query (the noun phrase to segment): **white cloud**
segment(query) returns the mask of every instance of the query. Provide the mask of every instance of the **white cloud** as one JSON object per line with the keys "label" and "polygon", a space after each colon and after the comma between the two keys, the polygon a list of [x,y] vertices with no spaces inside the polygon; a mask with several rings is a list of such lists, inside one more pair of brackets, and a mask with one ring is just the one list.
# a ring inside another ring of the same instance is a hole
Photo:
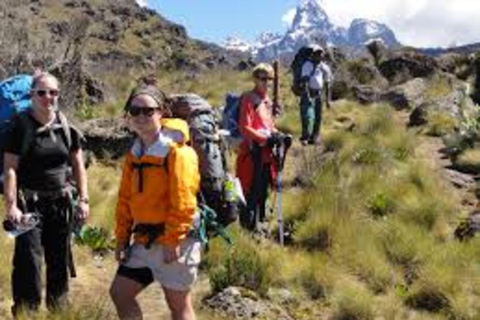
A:
{"label": "white cloud", "polygon": [[322,0],[321,2],[333,23],[347,27],[353,18],[369,18],[385,23],[392,28],[400,42],[408,45],[421,46],[448,46],[454,43],[459,44],[465,44],[480,41],[480,2],[473,0],[361,0]]}
{"label": "white cloud", "polygon": [[[457,45],[480,42],[480,1],[473,0],[357,0],[317,0],[323,7],[334,24],[346,27],[356,18],[364,18],[376,20],[387,24],[394,32],[402,44],[423,47],[449,46],[453,44]],[[288,11],[282,18],[282,22],[290,26],[296,13],[294,8]]]}
{"label": "white cloud", "polygon": [[294,16],[295,18],[296,8],[291,8],[293,9],[289,9],[282,17],[282,22],[288,27],[290,27],[293,22]]}
{"label": "white cloud", "polygon": [[148,5],[148,0],[136,0],[136,1],[140,6],[145,7]]}

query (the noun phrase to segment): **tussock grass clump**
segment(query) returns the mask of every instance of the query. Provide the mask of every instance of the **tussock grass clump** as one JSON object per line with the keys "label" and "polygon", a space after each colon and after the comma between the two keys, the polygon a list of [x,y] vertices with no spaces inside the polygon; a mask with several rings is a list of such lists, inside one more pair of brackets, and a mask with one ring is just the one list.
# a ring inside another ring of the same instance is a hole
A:
{"label": "tussock grass clump", "polygon": [[471,150],[467,150],[460,155],[455,162],[455,167],[461,171],[476,174],[480,173],[480,149],[469,149]]}
{"label": "tussock grass clump", "polygon": [[458,126],[458,122],[452,115],[445,111],[437,111],[432,110],[428,114],[427,118],[428,122],[426,133],[431,136],[440,137],[453,133]]}
{"label": "tussock grass clump", "polygon": [[211,249],[206,259],[207,269],[212,287],[213,292],[218,292],[230,286],[238,286],[250,289],[264,296],[273,282],[281,259],[276,250],[259,249],[259,245],[252,239],[240,232],[233,246],[226,246],[222,244],[212,245]]}
{"label": "tussock grass clump", "polygon": [[406,224],[396,220],[387,223],[385,227],[382,231],[381,238],[383,247],[387,257],[392,264],[402,267],[405,279],[407,283],[418,277],[418,267],[426,261],[433,253],[434,245],[433,239],[429,238],[426,231],[413,224]]}
{"label": "tussock grass clump", "polygon": [[324,300],[333,292],[333,288],[335,284],[335,278],[340,274],[333,268],[329,265],[327,259],[323,257],[314,255],[314,256],[299,267],[300,271],[297,276],[298,281],[303,289],[312,300]]}
{"label": "tussock grass clump", "polygon": [[342,288],[335,291],[332,298],[332,302],[334,307],[334,311],[332,319],[339,320],[369,320],[374,319],[375,314],[374,309],[374,296],[367,290],[357,283],[351,280],[345,280],[337,282],[337,288]]}

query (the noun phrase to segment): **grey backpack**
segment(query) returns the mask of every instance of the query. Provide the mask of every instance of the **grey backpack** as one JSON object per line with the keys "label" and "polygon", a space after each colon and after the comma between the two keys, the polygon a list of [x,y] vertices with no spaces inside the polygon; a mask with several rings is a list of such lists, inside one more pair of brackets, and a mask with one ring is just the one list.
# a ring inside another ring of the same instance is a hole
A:
{"label": "grey backpack", "polygon": [[226,225],[236,220],[238,214],[235,209],[236,205],[230,204],[225,201],[225,189],[224,187],[227,176],[225,149],[223,141],[219,133],[219,123],[218,118],[214,110],[206,100],[195,94],[177,94],[171,96],[171,112],[173,117],[180,118],[187,121],[190,129],[192,147],[194,148],[199,158],[199,166],[201,177],[201,198],[206,205],[214,210],[217,214],[217,221],[223,225]]}

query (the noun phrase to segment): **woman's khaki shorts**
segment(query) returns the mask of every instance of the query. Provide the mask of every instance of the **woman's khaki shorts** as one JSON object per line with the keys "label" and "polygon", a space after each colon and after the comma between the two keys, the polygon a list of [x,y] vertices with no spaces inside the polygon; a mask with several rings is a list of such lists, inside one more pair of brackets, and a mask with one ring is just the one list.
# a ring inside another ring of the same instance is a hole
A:
{"label": "woman's khaki shorts", "polygon": [[181,291],[188,291],[196,279],[199,265],[201,258],[201,244],[198,240],[191,238],[187,238],[180,243],[180,258],[175,262],[165,264],[163,256],[163,246],[160,244],[153,244],[150,249],[146,249],[144,245],[138,244],[134,244],[130,247],[127,261],[122,263],[117,272],[117,274],[131,279],[140,283],[146,286],[154,280],[158,281],[161,285],[169,289]]}

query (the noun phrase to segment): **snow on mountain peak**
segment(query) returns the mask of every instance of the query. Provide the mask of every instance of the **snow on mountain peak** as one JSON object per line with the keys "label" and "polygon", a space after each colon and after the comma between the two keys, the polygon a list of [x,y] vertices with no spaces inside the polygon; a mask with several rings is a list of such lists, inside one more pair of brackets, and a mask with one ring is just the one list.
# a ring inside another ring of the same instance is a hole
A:
{"label": "snow on mountain peak", "polygon": [[368,42],[374,40],[382,41],[388,47],[394,47],[399,45],[392,30],[386,25],[372,20],[362,19],[356,19],[352,21],[350,27],[347,29],[332,24],[326,12],[318,0],[302,0],[296,8],[294,19],[290,27],[284,35],[268,33],[263,33],[258,37],[253,45],[247,43],[238,39],[229,39],[227,48],[237,50],[248,51],[260,61],[268,61],[281,55],[294,53],[302,46],[314,43],[325,45],[350,48],[349,50],[363,49]]}
{"label": "snow on mountain peak", "polygon": [[233,50],[245,52],[251,51],[253,49],[252,45],[245,41],[235,37],[228,37],[223,44],[224,47],[229,50]]}
{"label": "snow on mountain peak", "polygon": [[255,42],[255,46],[260,47],[270,44],[273,42],[276,42],[282,38],[283,36],[279,34],[270,32],[262,32],[257,38]]}
{"label": "snow on mountain peak", "polygon": [[395,37],[394,33],[384,24],[372,20],[364,19],[354,19],[351,24],[348,32],[348,36],[350,41],[353,45],[361,45],[365,44],[369,42],[373,39],[380,39],[388,46],[397,46],[398,42]]}
{"label": "snow on mountain peak", "polygon": [[326,29],[331,28],[331,24],[329,20],[328,16],[326,12],[316,0],[303,0],[297,7],[296,12],[290,30],[302,29],[306,29],[319,28]]}

